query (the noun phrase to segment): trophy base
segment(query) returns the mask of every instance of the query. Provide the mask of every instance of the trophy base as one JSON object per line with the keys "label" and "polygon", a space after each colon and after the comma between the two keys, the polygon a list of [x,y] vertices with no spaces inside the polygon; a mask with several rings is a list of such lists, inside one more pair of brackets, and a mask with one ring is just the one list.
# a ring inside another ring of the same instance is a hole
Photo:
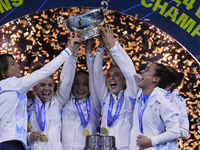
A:
{"label": "trophy base", "polygon": [[99,136],[97,135],[95,136],[90,135],[86,137],[86,148],[85,146],[84,150],[116,150],[115,143],[115,137],[113,136]]}
{"label": "trophy base", "polygon": [[99,27],[91,27],[91,28],[81,31],[83,32],[78,33],[79,38],[82,38],[82,42],[83,41],[96,37],[100,35],[100,31]]}

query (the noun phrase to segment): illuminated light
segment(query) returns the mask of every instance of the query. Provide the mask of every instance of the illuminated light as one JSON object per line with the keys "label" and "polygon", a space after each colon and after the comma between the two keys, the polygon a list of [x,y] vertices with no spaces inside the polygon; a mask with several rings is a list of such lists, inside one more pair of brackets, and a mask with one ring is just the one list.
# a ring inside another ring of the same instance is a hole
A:
{"label": "illuminated light", "polygon": [[154,25],[153,25],[149,27],[149,29],[153,29],[154,27]]}
{"label": "illuminated light", "polygon": [[11,25],[8,23],[6,23],[6,27],[9,27]]}
{"label": "illuminated light", "polygon": [[127,31],[124,31],[123,34],[127,34]]}
{"label": "illuminated light", "polygon": [[[126,17],[125,14],[117,16],[121,23],[117,24],[113,23],[116,18],[115,17],[116,12],[113,13],[108,11],[108,16],[110,17],[109,22],[115,30],[114,31],[117,41],[122,45],[134,62],[137,72],[140,68],[140,64],[147,64],[153,61],[167,65],[174,66],[178,70],[183,72],[186,77],[184,79],[186,86],[191,83],[190,75],[192,74],[194,77],[198,72],[199,68],[191,68],[196,61],[191,61],[190,54],[188,54],[186,50],[179,45],[176,40],[172,38],[167,34],[152,25],[148,24],[148,32],[139,32],[144,31],[143,28],[144,21],[138,20],[131,16]],[[22,64],[26,67],[28,66],[26,60],[26,55],[30,55],[34,59],[33,62],[39,61],[39,56],[49,57],[50,54],[48,50],[44,50],[46,45],[49,45],[54,51],[58,51],[64,47],[68,39],[71,39],[74,35],[68,31],[60,27],[54,29],[54,27],[59,25],[52,26],[56,21],[57,14],[59,9],[52,9],[44,13],[46,15],[49,13],[53,13],[52,17],[46,18],[42,18],[41,13],[30,15],[31,17],[30,19],[28,15],[22,19],[17,21],[14,21],[14,25],[9,27],[4,26],[4,29],[0,28],[1,39],[0,44],[0,52],[2,53],[8,52],[16,56]],[[182,91],[178,92],[183,95],[189,95],[187,99],[187,108],[188,112],[192,112],[196,116],[191,107],[197,104],[193,100],[191,105],[191,99],[193,99],[193,93],[189,92],[183,93],[182,84],[178,89]],[[68,12],[62,9],[61,14],[67,16],[71,16],[78,12],[83,10],[67,8]],[[79,60],[78,58],[78,63],[81,63],[81,59],[85,60],[85,53],[84,46],[80,45],[80,50],[78,54]],[[112,62],[109,58],[109,56],[105,56],[105,64],[107,64],[102,67],[106,69],[110,66]],[[189,139],[183,144],[187,145],[189,144],[193,145],[193,142],[191,142],[190,137],[194,137],[192,131]],[[67,37],[65,42],[60,42],[57,38],[61,35]],[[61,68],[56,73],[56,80],[58,80],[59,75]],[[143,34],[149,36],[148,40],[146,39],[142,39]],[[25,68],[23,71],[24,74],[28,74],[27,71],[29,68]],[[5,34],[5,31],[12,31],[12,35],[9,36],[10,32]],[[83,65],[79,65],[79,68],[83,69],[86,67]],[[32,50],[35,45],[38,49],[38,51]],[[28,32],[26,31],[30,32],[24,38],[24,32]],[[95,45],[93,50],[96,50],[97,40],[94,45]],[[148,42],[149,47],[146,49],[145,44]],[[183,66],[189,67],[190,69],[183,69]],[[26,45],[25,50],[20,44]],[[23,21],[26,21],[26,26],[23,26]],[[10,43],[17,45],[15,46],[9,46]],[[49,62],[50,60],[46,58],[45,63]],[[198,89],[193,87],[193,92]],[[131,24],[125,24],[130,20]],[[145,61],[140,57],[146,57]],[[7,48],[3,48],[4,43],[8,43],[4,45]],[[20,28],[22,32],[17,32]],[[121,37],[121,33],[126,34]],[[53,58],[55,58],[56,54],[53,54]],[[31,23],[31,18],[33,18],[33,22]],[[27,29],[27,25],[32,25],[30,26]],[[40,26],[36,27],[36,23]],[[30,48],[27,44],[31,44]],[[138,24],[133,24],[137,21]],[[199,86],[199,81],[196,85]],[[195,99],[199,97],[200,96],[196,96]],[[191,118],[194,117],[189,114]],[[51,24],[50,28],[47,27]],[[200,76],[197,77],[198,81]],[[149,58],[153,56],[155,58]],[[181,64],[178,66],[178,62]],[[107,24],[108,20],[105,21]],[[125,28],[127,31],[124,32]],[[193,69],[196,71],[191,71]],[[58,81],[54,82],[59,83]],[[41,31],[45,31],[44,33]],[[178,54],[178,56],[174,55]],[[182,142],[178,141],[182,144]]]}

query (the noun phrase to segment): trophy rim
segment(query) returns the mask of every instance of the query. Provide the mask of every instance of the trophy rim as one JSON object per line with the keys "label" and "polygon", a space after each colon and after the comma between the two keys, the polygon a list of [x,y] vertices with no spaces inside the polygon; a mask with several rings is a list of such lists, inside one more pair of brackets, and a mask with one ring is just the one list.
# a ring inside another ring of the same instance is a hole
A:
{"label": "trophy rim", "polygon": [[86,11],[82,14],[78,14],[70,17],[64,20],[63,19],[63,24],[60,24],[64,26],[65,26],[68,31],[77,33],[90,29],[88,28],[92,28],[94,25],[94,23],[83,29],[78,29],[74,27],[69,28],[70,20],[71,19],[78,17],[81,17],[94,12],[98,10],[102,11],[103,13],[103,18],[101,22],[95,23],[96,28],[97,27],[104,22],[105,18],[105,9],[102,7],[97,7],[99,8],[94,8],[90,10]]}

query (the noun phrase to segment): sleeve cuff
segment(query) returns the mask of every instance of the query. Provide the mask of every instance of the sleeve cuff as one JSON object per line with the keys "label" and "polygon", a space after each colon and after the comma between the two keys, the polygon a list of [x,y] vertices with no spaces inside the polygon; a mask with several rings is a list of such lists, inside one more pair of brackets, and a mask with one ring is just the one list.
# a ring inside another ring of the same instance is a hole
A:
{"label": "sleeve cuff", "polygon": [[31,142],[29,139],[30,134],[27,134],[27,139],[28,143],[32,143]]}
{"label": "sleeve cuff", "polygon": [[104,51],[104,48],[99,48],[98,46],[97,51],[98,52]]}
{"label": "sleeve cuff", "polygon": [[67,48],[64,49],[64,50],[67,54],[68,55],[72,55],[72,52]]}
{"label": "sleeve cuff", "polygon": [[93,53],[89,53],[91,54],[86,54],[86,57],[92,58],[94,55]]}
{"label": "sleeve cuff", "polygon": [[120,44],[116,41],[115,40],[115,44],[111,49],[110,47],[109,51],[112,52],[116,49],[117,45],[118,44]]}
{"label": "sleeve cuff", "polygon": [[151,140],[152,146],[156,146],[157,145],[157,141],[156,141],[155,137],[150,138]]}

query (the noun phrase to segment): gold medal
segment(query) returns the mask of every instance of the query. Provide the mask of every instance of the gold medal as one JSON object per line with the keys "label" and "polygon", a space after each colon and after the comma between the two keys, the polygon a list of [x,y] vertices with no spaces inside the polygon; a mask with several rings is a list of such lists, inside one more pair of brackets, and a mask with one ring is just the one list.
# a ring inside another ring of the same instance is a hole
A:
{"label": "gold medal", "polygon": [[89,131],[88,130],[84,128],[83,130],[83,134],[84,136],[88,136],[89,135]]}
{"label": "gold medal", "polygon": [[101,134],[105,135],[109,133],[108,132],[107,128],[103,127],[100,129]]}
{"label": "gold medal", "polygon": [[48,141],[48,136],[44,134],[42,134],[41,138],[43,139],[41,140],[45,142]]}
{"label": "gold medal", "polygon": [[27,125],[27,131],[29,132],[31,129],[31,124],[29,122]]}

